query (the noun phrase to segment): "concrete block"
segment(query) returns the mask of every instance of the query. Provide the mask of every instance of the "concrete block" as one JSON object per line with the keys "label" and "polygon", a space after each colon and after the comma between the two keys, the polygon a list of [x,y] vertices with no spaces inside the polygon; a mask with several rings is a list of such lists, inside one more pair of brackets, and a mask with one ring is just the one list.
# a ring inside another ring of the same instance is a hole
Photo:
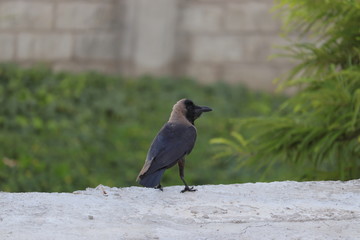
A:
{"label": "concrete block", "polygon": [[134,40],[132,45],[133,53],[133,61],[135,74],[144,74],[148,73],[155,74],[169,74],[174,59],[176,36],[176,26],[178,18],[178,0],[127,0],[129,5],[135,4],[137,13],[135,17],[132,20],[133,31],[132,34]]}
{"label": "concrete block", "polygon": [[232,3],[228,5],[226,9],[225,20],[225,29],[232,31],[255,31],[274,32],[280,30],[280,24],[279,19],[274,18],[273,14],[269,12],[272,6],[272,1],[266,2],[259,2],[255,1],[251,2],[236,3]]}
{"label": "concrete block", "polygon": [[229,83],[237,83],[241,82],[253,89],[269,91],[273,91],[276,87],[273,83],[273,80],[281,75],[283,72],[281,69],[272,67],[266,64],[251,64],[244,63],[240,64],[228,64],[224,67],[224,71],[223,80]]}
{"label": "concrete block", "polygon": [[15,36],[11,34],[0,34],[0,61],[7,61],[12,60],[14,59],[15,45]]}
{"label": "concrete block", "polygon": [[137,0],[121,0],[117,6],[117,12],[122,14],[122,24],[120,37],[121,47],[121,60],[128,61],[132,61],[134,56],[135,42],[137,34],[136,27],[135,29],[136,24],[137,10]]}
{"label": "concrete block", "polygon": [[53,14],[52,16],[53,8],[53,3],[47,2],[23,1],[0,1],[0,29],[50,29],[52,25],[53,19]]}
{"label": "concrete block", "polygon": [[66,71],[75,72],[94,71],[101,72],[111,74],[119,73],[119,68],[118,64],[114,63],[106,63],[100,62],[94,61],[96,62],[86,61],[65,61],[63,62],[56,62],[54,63],[52,68],[56,71]]}
{"label": "concrete block", "polygon": [[185,75],[192,78],[197,81],[199,81],[203,83],[212,83],[217,81],[220,80],[220,67],[215,64],[197,63],[191,63],[187,66]]}
{"label": "concrete block", "polygon": [[93,2],[88,2],[85,1],[81,2],[59,2],[56,12],[56,27],[60,29],[108,29],[112,27],[115,23],[116,13],[113,9],[113,5],[109,3]]}
{"label": "concrete block", "polygon": [[77,59],[90,60],[116,60],[119,58],[121,51],[121,46],[119,40],[119,34],[113,33],[107,33],[94,33],[82,34],[75,37],[75,56]]}
{"label": "concrete block", "polygon": [[221,8],[221,5],[206,5],[204,4],[200,5],[196,5],[190,4],[182,10],[181,19],[181,28],[186,31],[196,32],[200,31],[201,32],[215,32],[220,30],[222,26],[221,26],[223,15],[223,8]]}
{"label": "concrete block", "polygon": [[277,46],[282,46],[285,44],[285,40],[278,36],[267,35],[263,36],[260,34],[256,35],[251,35],[249,36],[245,35],[241,37],[242,44],[244,51],[244,62],[265,62],[269,61],[270,57],[275,54],[281,52],[281,50],[274,47]]}
{"label": "concrete block", "polygon": [[198,62],[207,62],[220,63],[225,61],[229,61],[231,62],[235,61],[239,61],[243,58],[244,50],[241,44],[240,37],[236,36],[216,35],[214,36],[200,36],[194,37],[192,46],[191,57],[193,61]]}
{"label": "concrete block", "polygon": [[27,33],[21,33],[18,37],[18,47],[17,45],[18,52],[18,56],[17,56],[19,60],[40,60],[38,61],[47,60],[67,60],[71,58],[72,54],[72,36],[69,34],[65,34],[53,33],[45,34],[33,33],[35,34]]}

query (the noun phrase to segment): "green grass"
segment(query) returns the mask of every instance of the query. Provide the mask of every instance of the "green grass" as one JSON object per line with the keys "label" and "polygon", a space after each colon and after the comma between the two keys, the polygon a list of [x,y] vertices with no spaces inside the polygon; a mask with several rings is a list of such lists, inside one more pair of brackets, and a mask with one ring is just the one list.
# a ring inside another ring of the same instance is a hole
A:
{"label": "green grass", "polygon": [[[137,79],[132,79],[115,76],[110,76],[92,72],[78,74],[66,73],[55,73],[46,68],[40,67],[25,69],[12,65],[0,65],[0,191],[72,191],[102,184],[119,187],[136,185],[135,179],[144,162],[149,145],[158,131],[167,120],[174,103],[181,98],[189,98],[199,105],[205,105],[213,108],[213,112],[207,113],[197,120],[198,136],[194,150],[187,158],[185,176],[189,184],[215,184],[245,181],[256,181],[255,175],[249,175],[243,170],[236,168],[233,161],[213,158],[217,150],[208,142],[215,137],[228,137],[234,126],[233,118],[267,114],[282,102],[283,97],[251,91],[240,85],[228,85],[220,83],[205,86],[188,79],[142,77]],[[181,184],[176,166],[164,174],[163,185]]]}

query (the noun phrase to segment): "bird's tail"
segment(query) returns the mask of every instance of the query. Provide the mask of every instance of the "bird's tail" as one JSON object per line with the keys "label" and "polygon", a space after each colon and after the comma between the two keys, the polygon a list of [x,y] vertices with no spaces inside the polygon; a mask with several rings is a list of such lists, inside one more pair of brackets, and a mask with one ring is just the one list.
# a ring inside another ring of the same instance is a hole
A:
{"label": "bird's tail", "polygon": [[140,184],[145,187],[153,188],[158,186],[160,183],[162,177],[165,170],[166,169],[161,169],[157,171],[150,174],[145,174],[141,176],[138,176],[137,181]]}

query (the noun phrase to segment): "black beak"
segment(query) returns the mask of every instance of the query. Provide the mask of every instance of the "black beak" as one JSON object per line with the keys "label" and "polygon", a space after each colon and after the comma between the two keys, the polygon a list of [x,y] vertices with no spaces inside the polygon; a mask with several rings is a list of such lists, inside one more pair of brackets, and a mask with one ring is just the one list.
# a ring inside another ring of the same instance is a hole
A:
{"label": "black beak", "polygon": [[204,106],[196,106],[195,104],[195,119],[199,118],[203,112],[208,112],[212,111],[212,109],[208,107]]}
{"label": "black beak", "polygon": [[208,107],[204,106],[197,106],[196,109],[197,111],[202,112],[208,112],[212,111],[212,109]]}

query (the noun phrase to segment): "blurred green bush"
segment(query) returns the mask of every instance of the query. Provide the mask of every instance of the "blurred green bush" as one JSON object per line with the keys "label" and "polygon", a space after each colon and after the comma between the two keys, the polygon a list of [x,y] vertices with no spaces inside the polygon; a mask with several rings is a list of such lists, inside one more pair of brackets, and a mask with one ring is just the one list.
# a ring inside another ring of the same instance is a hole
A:
{"label": "blurred green bush", "polygon": [[[280,88],[295,87],[299,90],[271,114],[253,118],[243,118],[237,123],[237,128],[230,138],[217,138],[212,141],[224,147],[220,153],[224,156],[237,155],[238,165],[261,169],[263,173],[262,179],[267,180],[283,179],[310,180],[343,180],[356,179],[360,177],[360,31],[359,23],[360,19],[360,2],[353,0],[316,0],[275,0],[276,8],[282,18],[286,36],[294,41],[284,47],[285,55],[298,63],[282,81]],[[288,168],[287,173],[282,171],[287,164]],[[274,174],[277,170],[282,174]]]}
{"label": "blurred green bush", "polygon": [[[198,137],[196,145],[188,159],[185,175],[190,184],[212,184],[256,180],[250,173],[233,168],[236,164],[229,158],[223,161],[212,158],[217,153],[209,143],[210,138],[221,136],[226,137],[233,127],[232,118],[258,115],[270,113],[284,98],[268,94],[253,92],[239,85],[231,86],[221,83],[205,86],[187,79],[159,79],[148,77],[133,79],[104,75],[92,72],[77,74],[63,73],[55,73],[44,67],[36,67],[25,69],[12,65],[0,65],[0,191],[72,191],[102,184],[119,187],[135,185],[135,179],[143,164],[149,146],[153,138],[168,118],[173,104],[181,98],[190,98],[199,104],[211,107],[215,110],[197,121]],[[166,172],[163,181],[163,185],[181,184],[176,167]]]}

